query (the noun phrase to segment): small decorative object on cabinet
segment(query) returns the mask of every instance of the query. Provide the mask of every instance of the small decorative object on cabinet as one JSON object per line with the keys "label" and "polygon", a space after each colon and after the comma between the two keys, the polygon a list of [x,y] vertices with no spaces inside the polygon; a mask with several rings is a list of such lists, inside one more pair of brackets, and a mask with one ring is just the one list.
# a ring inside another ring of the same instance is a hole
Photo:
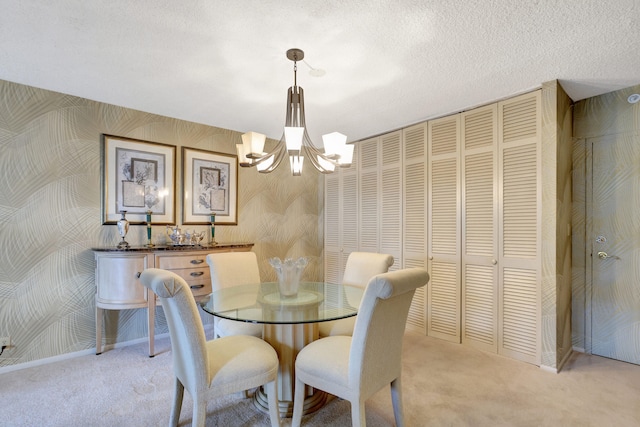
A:
{"label": "small decorative object on cabinet", "polygon": [[120,211],[121,215],[121,219],[117,221],[117,226],[119,234],[123,240],[119,242],[117,249],[127,249],[130,247],[129,243],[124,240],[128,232],[129,228],[129,222],[125,216],[127,211],[123,210]]}
{"label": "small decorative object on cabinet", "polygon": [[153,247],[154,245],[152,242],[152,229],[151,216],[152,212],[150,209],[146,214],[147,237],[148,240],[147,247]]}
{"label": "small decorative object on cabinet", "polygon": [[212,245],[216,245],[215,236],[215,220],[216,216],[215,213],[211,213],[210,217],[211,229],[211,239],[210,244]]}
{"label": "small decorative object on cabinet", "polygon": [[159,246],[154,248],[142,247],[130,247],[126,250],[112,248],[93,248],[96,261],[96,354],[102,354],[102,327],[104,310],[117,310],[143,308],[148,308],[149,357],[154,357],[154,327],[156,300],[155,294],[147,290],[138,280],[143,270],[154,267],[173,271],[186,280],[196,298],[208,295],[211,291],[210,271],[205,261],[207,254],[218,252],[242,252],[251,250],[253,243],[219,243],[215,246]]}

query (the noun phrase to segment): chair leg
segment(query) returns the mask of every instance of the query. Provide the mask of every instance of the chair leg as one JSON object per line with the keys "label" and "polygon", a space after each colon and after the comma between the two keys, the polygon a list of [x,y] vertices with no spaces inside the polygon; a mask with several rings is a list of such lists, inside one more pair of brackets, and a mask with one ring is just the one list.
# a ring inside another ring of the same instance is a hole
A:
{"label": "chair leg", "polygon": [[404,425],[403,407],[402,398],[402,392],[401,381],[400,376],[391,382],[391,395],[394,412],[395,421],[397,427],[403,427]]}
{"label": "chair leg", "polygon": [[305,394],[305,385],[300,379],[296,377],[295,384],[295,392],[292,419],[291,423],[292,427],[299,427],[301,423]]}
{"label": "chair leg", "polygon": [[192,423],[192,427],[205,427],[206,414],[207,402],[206,398],[199,396],[194,396],[193,413]]}
{"label": "chair leg", "polygon": [[171,412],[170,421],[170,426],[174,427],[178,426],[179,419],[182,405],[184,392],[184,386],[177,377],[174,380],[174,398]]}
{"label": "chair leg", "polygon": [[359,398],[358,401],[351,401],[352,417],[352,427],[366,427],[365,406],[365,401]]}
{"label": "chair leg", "polygon": [[274,380],[266,384],[266,391],[267,393],[269,410],[271,426],[274,427],[280,427],[280,417],[278,401],[277,387],[276,380]]}

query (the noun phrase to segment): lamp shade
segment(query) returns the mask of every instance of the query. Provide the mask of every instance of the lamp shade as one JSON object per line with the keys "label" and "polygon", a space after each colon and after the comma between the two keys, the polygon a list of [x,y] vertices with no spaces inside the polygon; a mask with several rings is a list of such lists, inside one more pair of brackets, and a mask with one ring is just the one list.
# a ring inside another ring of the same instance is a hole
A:
{"label": "lamp shade", "polygon": [[352,144],[345,144],[342,148],[342,150],[340,154],[340,158],[338,160],[338,164],[342,167],[347,167],[351,165],[353,158],[354,150],[355,146]]}
{"label": "lamp shade", "polygon": [[242,135],[242,139],[244,147],[244,152],[246,157],[253,158],[257,158],[262,156],[264,146],[266,138],[265,134],[261,134],[256,132],[248,132]]}
{"label": "lamp shade", "polygon": [[236,150],[238,158],[239,164],[239,165],[245,167],[250,166],[252,165],[252,161],[249,157],[248,159],[247,156],[248,152],[246,151],[246,147],[244,143],[240,144],[236,144]]}
{"label": "lamp shade", "polygon": [[304,157],[302,156],[292,155],[288,158],[290,158],[291,171],[293,176],[301,176],[302,172],[303,163]]}
{"label": "lamp shade", "polygon": [[334,157],[341,154],[342,150],[346,143],[347,137],[339,132],[331,132],[333,133],[326,134],[322,136],[325,153],[326,157]]}
{"label": "lamp shade", "polygon": [[284,131],[287,150],[300,150],[302,145],[303,138],[304,132],[304,127],[285,127]]}

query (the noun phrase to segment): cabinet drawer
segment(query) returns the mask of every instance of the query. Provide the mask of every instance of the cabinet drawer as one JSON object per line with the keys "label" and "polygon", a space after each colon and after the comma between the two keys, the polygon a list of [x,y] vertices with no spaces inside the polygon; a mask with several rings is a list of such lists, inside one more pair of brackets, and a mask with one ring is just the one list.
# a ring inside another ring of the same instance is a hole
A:
{"label": "cabinet drawer", "polygon": [[212,291],[211,283],[210,281],[207,283],[196,283],[192,284],[192,283],[189,284],[192,292],[195,297],[206,295],[209,295]]}
{"label": "cabinet drawer", "polygon": [[184,255],[157,256],[156,268],[169,270],[194,268],[203,267],[208,267],[206,263],[206,254],[202,255],[196,254],[188,254]]}
{"label": "cabinet drawer", "polygon": [[210,275],[210,271],[208,267],[200,267],[202,268],[180,269],[176,269],[170,270],[181,277],[190,284],[203,283],[211,283]]}
{"label": "cabinet drawer", "polygon": [[212,292],[212,288],[209,270],[203,268],[201,269],[183,269],[171,270],[171,271],[184,279],[187,283],[194,296],[208,295]]}

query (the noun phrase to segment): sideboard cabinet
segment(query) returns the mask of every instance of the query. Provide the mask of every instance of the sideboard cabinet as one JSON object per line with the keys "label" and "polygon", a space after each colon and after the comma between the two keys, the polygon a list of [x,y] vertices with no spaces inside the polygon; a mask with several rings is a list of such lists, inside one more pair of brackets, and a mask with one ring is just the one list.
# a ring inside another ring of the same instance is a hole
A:
{"label": "sideboard cabinet", "polygon": [[139,282],[140,273],[148,268],[159,268],[173,271],[186,280],[196,298],[211,293],[210,271],[205,259],[209,253],[250,251],[254,243],[221,243],[214,246],[167,246],[151,248],[141,247],[122,250],[114,248],[93,248],[96,262],[95,280],[96,284],[96,354],[102,353],[102,334],[104,310],[115,310],[147,308],[148,318],[149,356],[154,356],[154,332],[156,296]]}

